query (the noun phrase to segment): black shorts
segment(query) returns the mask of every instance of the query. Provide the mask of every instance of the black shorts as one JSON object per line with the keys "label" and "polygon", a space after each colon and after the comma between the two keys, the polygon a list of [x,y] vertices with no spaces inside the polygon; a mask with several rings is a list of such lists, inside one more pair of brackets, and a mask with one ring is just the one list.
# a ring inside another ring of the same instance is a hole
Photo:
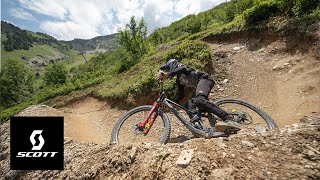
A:
{"label": "black shorts", "polygon": [[196,91],[196,97],[200,95],[202,95],[208,97],[211,90],[214,86],[215,82],[213,80],[209,79],[200,79],[199,83],[197,84]]}

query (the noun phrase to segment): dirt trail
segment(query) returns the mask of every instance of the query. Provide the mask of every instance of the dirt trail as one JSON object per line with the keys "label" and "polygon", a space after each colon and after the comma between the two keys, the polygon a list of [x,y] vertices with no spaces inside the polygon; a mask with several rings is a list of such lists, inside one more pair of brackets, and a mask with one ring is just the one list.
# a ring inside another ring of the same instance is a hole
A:
{"label": "dirt trail", "polygon": [[78,101],[68,105],[60,109],[62,111],[66,114],[65,121],[65,136],[69,137],[73,139],[85,142],[100,143],[109,143],[112,129],[115,123],[125,112],[114,108],[111,108],[106,102],[97,100],[96,98],[88,97],[83,100]]}

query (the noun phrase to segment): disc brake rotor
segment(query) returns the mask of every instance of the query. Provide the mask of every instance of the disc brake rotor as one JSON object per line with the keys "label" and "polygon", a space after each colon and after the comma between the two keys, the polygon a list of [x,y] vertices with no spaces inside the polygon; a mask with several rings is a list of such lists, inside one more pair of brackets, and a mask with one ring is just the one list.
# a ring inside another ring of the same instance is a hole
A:
{"label": "disc brake rotor", "polygon": [[235,109],[233,109],[232,108],[231,113],[234,115],[238,116],[239,120],[238,119],[238,123],[248,125],[246,124],[251,124],[253,121],[251,116],[247,113],[243,111]]}
{"label": "disc brake rotor", "polygon": [[136,124],[133,126],[133,130],[134,134],[139,135],[144,135],[144,128],[143,127],[139,127],[138,124]]}

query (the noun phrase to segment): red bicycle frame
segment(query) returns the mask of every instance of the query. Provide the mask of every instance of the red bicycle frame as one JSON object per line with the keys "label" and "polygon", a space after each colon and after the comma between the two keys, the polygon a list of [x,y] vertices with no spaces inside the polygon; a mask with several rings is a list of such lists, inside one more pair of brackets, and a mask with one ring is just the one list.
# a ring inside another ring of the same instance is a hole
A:
{"label": "red bicycle frame", "polygon": [[[141,122],[140,122],[138,126],[147,130],[144,131],[144,135],[147,135],[149,132],[151,128],[154,123],[156,118],[157,118],[158,114],[156,111],[158,108],[158,102],[154,102],[154,103],[152,108],[145,119]],[[151,121],[149,121],[151,117],[154,112],[156,112],[153,117]]]}

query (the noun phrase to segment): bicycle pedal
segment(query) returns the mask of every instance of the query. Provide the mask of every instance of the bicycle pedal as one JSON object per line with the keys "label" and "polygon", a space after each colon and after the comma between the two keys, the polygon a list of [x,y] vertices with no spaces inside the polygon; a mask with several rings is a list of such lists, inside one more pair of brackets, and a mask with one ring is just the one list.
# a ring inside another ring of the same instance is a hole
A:
{"label": "bicycle pedal", "polygon": [[215,128],[219,131],[224,132],[228,129],[239,129],[240,131],[240,127],[238,123],[228,122],[218,121],[216,124]]}
{"label": "bicycle pedal", "polygon": [[224,133],[227,134],[236,134],[237,132],[241,130],[242,129],[234,128],[229,128],[225,130]]}
{"label": "bicycle pedal", "polygon": [[208,128],[208,133],[210,137],[219,137],[226,136],[226,133],[218,131],[215,129]]}
{"label": "bicycle pedal", "polygon": [[199,129],[203,129],[200,123],[199,122],[195,122],[193,123],[192,123],[195,128]]}

